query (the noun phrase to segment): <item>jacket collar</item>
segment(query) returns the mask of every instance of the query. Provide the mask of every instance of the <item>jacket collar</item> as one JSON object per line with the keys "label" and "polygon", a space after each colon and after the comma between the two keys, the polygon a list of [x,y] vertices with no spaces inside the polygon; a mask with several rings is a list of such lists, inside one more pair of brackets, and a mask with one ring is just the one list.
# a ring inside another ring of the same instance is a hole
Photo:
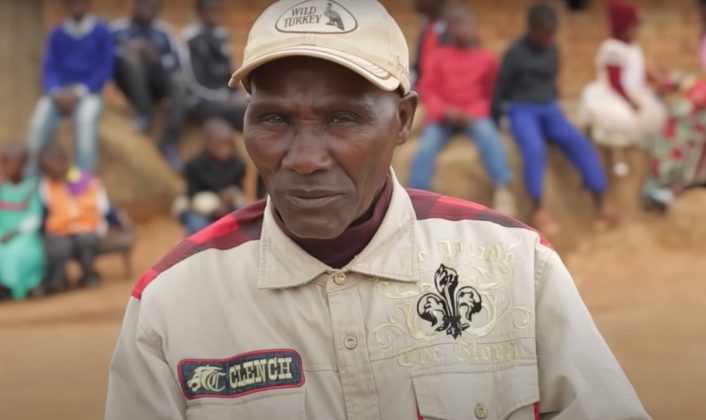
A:
{"label": "jacket collar", "polygon": [[97,20],[95,16],[91,15],[86,15],[78,22],[72,19],[68,19],[64,21],[63,26],[66,33],[77,39],[85,36],[91,33],[97,24]]}
{"label": "jacket collar", "polygon": [[[355,258],[339,271],[354,272],[370,276],[405,282],[416,282],[418,278],[418,263],[416,258],[415,227],[415,215],[410,198],[391,170],[393,189],[392,197],[386,214],[380,226],[370,242]],[[296,287],[307,283],[324,273],[337,271],[310,255],[295,243],[279,228],[272,214],[272,202],[269,198],[265,209],[260,246],[260,267],[257,287],[269,289]]]}

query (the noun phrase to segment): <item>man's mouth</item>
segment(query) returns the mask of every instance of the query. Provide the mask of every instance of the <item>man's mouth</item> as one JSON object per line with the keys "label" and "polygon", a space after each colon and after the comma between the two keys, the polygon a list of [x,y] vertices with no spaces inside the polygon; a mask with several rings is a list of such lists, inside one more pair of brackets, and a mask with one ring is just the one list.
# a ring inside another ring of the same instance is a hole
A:
{"label": "man's mouth", "polygon": [[343,194],[335,191],[317,190],[298,190],[288,192],[284,195],[287,201],[294,207],[305,209],[312,209],[328,205],[340,198]]}

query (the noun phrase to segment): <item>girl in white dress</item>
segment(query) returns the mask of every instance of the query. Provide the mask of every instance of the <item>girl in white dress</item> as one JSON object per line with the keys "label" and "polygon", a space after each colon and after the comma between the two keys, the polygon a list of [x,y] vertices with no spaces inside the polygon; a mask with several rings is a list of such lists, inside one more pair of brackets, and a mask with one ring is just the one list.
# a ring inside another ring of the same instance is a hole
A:
{"label": "girl in white dress", "polygon": [[648,145],[653,137],[660,134],[666,119],[666,110],[648,86],[643,50],[634,42],[640,21],[638,8],[624,0],[612,0],[609,4],[609,19],[612,32],[612,36],[604,41],[600,47],[596,57],[596,63],[598,75],[597,80],[585,88],[582,95],[582,116],[591,129],[592,135],[596,142],[610,147],[613,172],[618,176],[626,176],[629,172],[624,153],[625,148],[636,145]]}

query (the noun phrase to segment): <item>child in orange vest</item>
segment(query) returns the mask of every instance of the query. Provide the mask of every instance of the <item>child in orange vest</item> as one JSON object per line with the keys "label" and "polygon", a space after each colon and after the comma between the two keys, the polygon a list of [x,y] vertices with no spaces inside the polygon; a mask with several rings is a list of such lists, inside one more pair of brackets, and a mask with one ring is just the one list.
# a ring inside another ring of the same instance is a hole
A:
{"label": "child in orange vest", "polygon": [[47,257],[47,274],[43,283],[45,292],[53,293],[62,289],[66,282],[65,267],[70,259],[77,258],[83,273],[80,282],[81,286],[94,287],[100,283],[100,277],[93,266],[99,239],[107,230],[106,218],[110,207],[107,195],[99,180],[92,174],[71,166],[64,151],[58,145],[49,145],[40,156],[40,165],[44,176],[40,185],[42,200],[46,209],[45,230],[45,242]]}

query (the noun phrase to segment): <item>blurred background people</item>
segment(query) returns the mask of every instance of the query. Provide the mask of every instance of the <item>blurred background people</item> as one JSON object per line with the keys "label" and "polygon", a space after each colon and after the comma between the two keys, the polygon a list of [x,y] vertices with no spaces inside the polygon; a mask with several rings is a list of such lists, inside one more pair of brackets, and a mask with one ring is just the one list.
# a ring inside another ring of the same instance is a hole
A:
{"label": "blurred background people", "polygon": [[446,28],[446,24],[442,16],[448,0],[413,0],[414,9],[424,17],[424,22],[421,29],[417,43],[417,50],[415,56],[415,61],[412,65],[411,72],[411,79],[413,86],[417,84],[421,78],[425,63],[430,56],[438,46],[447,42]]}
{"label": "blurred background people", "polygon": [[201,124],[212,118],[220,118],[226,120],[235,130],[242,131],[244,115],[247,105],[244,93],[238,89],[231,90],[227,85],[233,70],[229,30],[220,25],[224,12],[224,0],[196,0],[196,9],[199,21],[184,30],[182,39],[183,43],[182,66],[189,93],[189,115]]}
{"label": "blurred background people", "polygon": [[33,290],[39,286],[44,275],[45,266],[43,245],[39,233],[42,217],[42,207],[37,189],[36,179],[25,177],[25,166],[28,161],[28,150],[25,144],[20,142],[12,142],[0,149],[0,287],[9,291],[10,297],[17,299],[25,298]]}
{"label": "blurred background people", "polygon": [[53,139],[54,133],[63,118],[73,118],[75,162],[82,170],[94,172],[97,158],[99,118],[102,111],[101,92],[106,82],[112,77],[114,57],[114,45],[110,30],[107,25],[90,13],[90,0],[64,0],[67,13],[67,19],[52,30],[47,43],[43,65],[43,85],[45,93],[37,105],[31,120],[29,139],[32,170],[36,169],[38,155],[43,146]]}
{"label": "blurred background people", "polygon": [[161,0],[135,0],[132,18],[116,20],[112,25],[116,44],[117,60],[115,70],[115,81],[117,86],[124,94],[135,108],[134,124],[137,129],[144,132],[149,128],[153,120],[154,104],[164,100],[164,119],[158,145],[159,149],[171,166],[179,172],[182,167],[182,162],[177,150],[177,145],[186,109],[186,88],[180,69],[177,49],[168,26],[157,18],[161,8]]}
{"label": "blurred background people", "polygon": [[648,208],[655,208],[663,212],[669,209],[678,195],[691,188],[698,187],[706,187],[706,80],[694,80],[686,76],[670,106],[666,127],[648,149],[649,156],[648,175],[642,192]]}
{"label": "blurred background people", "polygon": [[611,0],[608,6],[608,15],[612,35],[601,44],[595,60],[598,73],[597,80],[585,88],[582,97],[583,118],[590,128],[592,137],[597,143],[610,147],[612,172],[617,176],[626,176],[629,171],[624,149],[629,146],[650,144],[662,131],[666,117],[666,110],[649,87],[647,78],[648,74],[642,49],[636,40],[640,22],[640,10],[626,0]]}
{"label": "blurred background people", "polygon": [[107,217],[110,211],[110,206],[107,194],[100,182],[95,176],[72,165],[63,149],[57,145],[53,144],[46,147],[40,155],[40,163],[43,175],[40,185],[41,196],[46,213],[44,225],[47,260],[47,274],[43,283],[44,293],[51,294],[63,290],[67,285],[66,264],[75,257],[83,271],[78,285],[85,287],[95,287],[100,283],[101,278],[94,265],[100,238],[107,230]]}
{"label": "blurred background people", "polygon": [[511,173],[502,141],[494,122],[490,117],[490,106],[498,70],[498,62],[492,52],[482,47],[478,38],[473,17],[467,8],[456,4],[448,6],[445,12],[449,41],[449,45],[438,45],[425,62],[418,88],[426,113],[427,122],[411,167],[409,187],[429,190],[437,157],[444,145],[454,133],[461,132],[473,139],[479,150],[489,176],[495,187],[493,208],[512,216],[516,214],[514,198],[509,188]]}
{"label": "blurred background people", "polygon": [[558,102],[557,78],[559,69],[559,52],[555,37],[559,22],[555,11],[548,5],[538,4],[529,8],[527,15],[527,32],[510,46],[503,59],[495,91],[492,108],[493,119],[498,122],[503,113],[507,113],[512,131],[522,156],[525,186],[533,204],[532,225],[547,234],[558,231],[558,226],[542,203],[544,184],[544,174],[547,163],[547,141],[557,145],[581,174],[585,187],[593,193],[597,217],[612,221],[618,217],[605,205],[604,195],[608,187],[607,180],[599,156],[588,138],[569,122],[563,113]]}
{"label": "blurred background people", "polygon": [[236,152],[233,130],[226,120],[218,119],[210,119],[203,127],[204,150],[185,165],[184,175],[187,186],[186,197],[177,200],[174,211],[190,235],[200,230],[219,218],[256,199],[257,185],[257,173],[252,165],[248,165]]}

